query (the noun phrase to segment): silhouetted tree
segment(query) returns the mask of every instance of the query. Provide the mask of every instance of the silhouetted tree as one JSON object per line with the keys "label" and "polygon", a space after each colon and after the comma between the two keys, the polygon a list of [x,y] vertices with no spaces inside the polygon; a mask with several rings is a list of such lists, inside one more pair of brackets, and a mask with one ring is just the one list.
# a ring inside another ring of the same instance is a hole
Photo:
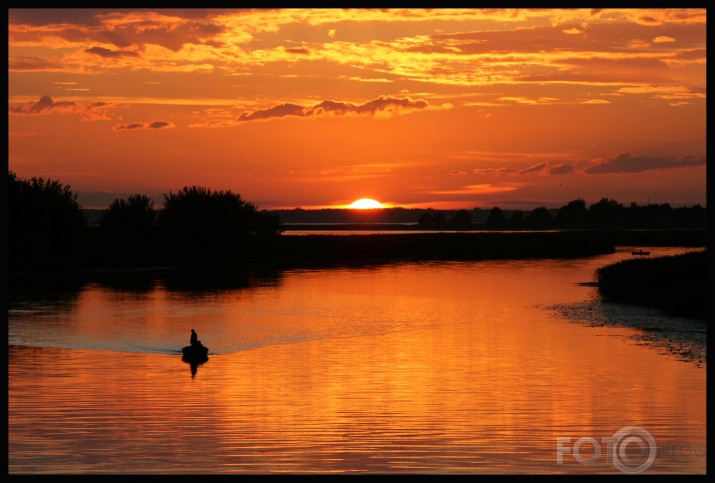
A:
{"label": "silhouetted tree", "polygon": [[105,231],[114,235],[124,234],[137,236],[146,235],[149,231],[151,226],[154,222],[156,213],[153,207],[153,201],[146,195],[136,194],[129,196],[127,200],[122,198],[114,200],[104,212],[100,221],[100,225]]}
{"label": "silhouetted tree", "polygon": [[203,187],[192,186],[183,188],[176,193],[165,195],[164,207],[159,213],[159,226],[167,234],[180,240],[207,241],[218,244],[230,244],[241,238],[252,235],[278,235],[281,230],[279,220],[271,215],[259,213],[255,205],[242,199],[240,195],[228,190],[213,190]]}
{"label": "silhouetted tree", "polygon": [[[670,204],[666,203],[662,204],[650,204],[639,209],[640,213],[640,218],[649,222],[659,224],[667,223],[667,222],[673,215],[673,209]],[[679,218],[682,220],[682,217],[676,217]]]}
{"label": "silhouetted tree", "polygon": [[502,228],[505,224],[505,216],[502,210],[498,207],[493,207],[489,214],[489,215],[485,223],[487,227],[494,228]]}
{"label": "silhouetted tree", "polygon": [[544,228],[550,226],[552,219],[548,209],[545,207],[537,207],[530,212],[527,218],[527,224],[532,227],[537,228]]}
{"label": "silhouetted tree", "polygon": [[584,200],[579,198],[580,199],[573,200],[560,208],[557,215],[557,221],[564,226],[577,225],[586,223],[588,218],[588,213],[589,213]]}
{"label": "silhouetted tree", "polygon": [[63,264],[74,250],[85,225],[86,220],[76,199],[77,195],[73,193],[70,187],[58,181],[35,177],[28,180],[18,178],[14,172],[8,171],[8,178],[9,224],[8,222],[9,245],[13,267],[31,264]]}
{"label": "silhouetted tree", "polygon": [[625,212],[625,207],[615,200],[606,198],[602,198],[599,202],[592,204],[589,208],[589,215],[592,221],[604,223],[605,222],[617,222],[623,219]]}
{"label": "silhouetted tree", "polygon": [[449,220],[449,225],[456,228],[468,228],[471,224],[471,216],[467,210],[461,208],[454,216],[454,217]]}

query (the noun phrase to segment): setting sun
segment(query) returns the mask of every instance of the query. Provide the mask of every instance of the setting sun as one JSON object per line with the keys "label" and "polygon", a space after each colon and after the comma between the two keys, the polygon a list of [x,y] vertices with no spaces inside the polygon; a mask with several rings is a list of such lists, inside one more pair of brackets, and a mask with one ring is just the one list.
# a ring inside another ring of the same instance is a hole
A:
{"label": "setting sun", "polygon": [[353,209],[379,209],[384,208],[384,205],[377,201],[372,199],[367,198],[363,198],[355,201],[347,207]]}

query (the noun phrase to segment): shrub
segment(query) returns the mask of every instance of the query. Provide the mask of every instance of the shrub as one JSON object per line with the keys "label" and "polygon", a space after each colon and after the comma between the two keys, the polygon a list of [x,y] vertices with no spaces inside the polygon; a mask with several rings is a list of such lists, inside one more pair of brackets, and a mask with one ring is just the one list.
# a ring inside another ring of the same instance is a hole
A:
{"label": "shrub", "polygon": [[168,235],[182,240],[205,241],[220,243],[229,243],[251,235],[278,235],[281,230],[279,219],[274,215],[258,211],[255,205],[242,199],[240,195],[228,190],[213,190],[203,187],[192,186],[183,188],[176,193],[165,195],[164,207],[159,213],[159,227]]}
{"label": "shrub", "polygon": [[146,235],[154,222],[156,213],[153,207],[153,203],[148,196],[137,194],[129,196],[127,200],[122,198],[114,200],[103,214],[100,224],[103,230],[114,235],[130,235],[137,236]]}

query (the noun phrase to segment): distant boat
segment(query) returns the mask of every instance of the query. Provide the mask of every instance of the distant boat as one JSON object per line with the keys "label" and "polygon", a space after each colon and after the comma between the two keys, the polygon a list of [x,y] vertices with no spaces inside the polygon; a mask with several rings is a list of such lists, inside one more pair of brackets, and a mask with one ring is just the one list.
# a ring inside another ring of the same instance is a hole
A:
{"label": "distant boat", "polygon": [[650,252],[648,251],[639,250],[637,251],[632,251],[632,255],[639,255],[646,256],[650,254]]}

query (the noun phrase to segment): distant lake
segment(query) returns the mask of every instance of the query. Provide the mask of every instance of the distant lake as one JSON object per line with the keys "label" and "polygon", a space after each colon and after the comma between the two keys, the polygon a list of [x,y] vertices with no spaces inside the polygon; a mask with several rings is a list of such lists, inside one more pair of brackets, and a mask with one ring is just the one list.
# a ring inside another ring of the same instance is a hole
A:
{"label": "distant lake", "polygon": [[[647,466],[645,473],[706,473],[706,369],[704,360],[685,359],[666,347],[643,340],[635,329],[607,324],[605,318],[620,313],[617,304],[605,311],[591,282],[597,268],[632,256],[630,247],[619,247],[616,253],[588,258],[551,260],[397,263],[354,268],[306,269],[213,275],[205,273],[96,280],[54,292],[11,294],[8,313],[8,473],[147,474],[276,473],[622,473],[622,464]],[[642,428],[656,443],[651,463],[646,465],[642,433],[629,433],[610,462],[604,440],[629,427]],[[196,367],[181,361],[180,348],[188,344],[192,327],[210,351],[209,361]],[[676,322],[680,320],[650,309],[630,307],[630,316]],[[681,253],[688,249],[642,246],[654,256]],[[567,314],[589,312],[589,324]],[[601,455],[595,454],[593,442],[603,446]]]}

